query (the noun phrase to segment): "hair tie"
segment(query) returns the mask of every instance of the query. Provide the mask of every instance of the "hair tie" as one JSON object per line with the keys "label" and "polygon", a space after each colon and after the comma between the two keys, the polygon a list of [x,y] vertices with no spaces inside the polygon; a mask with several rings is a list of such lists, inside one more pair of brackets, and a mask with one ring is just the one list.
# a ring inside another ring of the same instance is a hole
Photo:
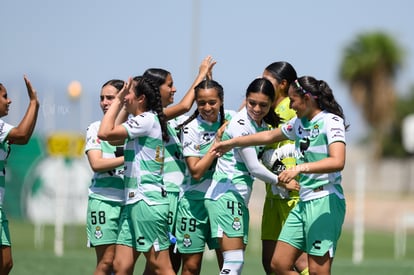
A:
{"label": "hair tie", "polygon": [[309,94],[315,99],[317,99],[317,96],[314,95],[310,92],[304,89],[300,84],[297,78],[295,81],[294,81],[297,87],[302,93],[303,95],[308,94]]}
{"label": "hair tie", "polygon": [[295,81],[294,81],[298,89],[304,94],[310,93],[304,89],[300,84],[297,78]]}

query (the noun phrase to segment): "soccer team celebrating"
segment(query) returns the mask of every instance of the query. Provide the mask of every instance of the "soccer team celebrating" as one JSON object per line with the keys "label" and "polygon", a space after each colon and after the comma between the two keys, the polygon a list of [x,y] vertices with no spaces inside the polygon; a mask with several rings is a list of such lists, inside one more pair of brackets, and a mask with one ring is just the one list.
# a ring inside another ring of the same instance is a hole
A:
{"label": "soccer team celebrating", "polygon": [[[124,80],[112,79],[103,84],[100,93],[100,106],[104,114],[101,120],[91,123],[86,132],[85,154],[94,173],[89,190],[87,214],[87,233],[89,246],[95,249],[97,262],[94,274],[133,274],[136,262],[141,253],[145,256],[146,264],[142,274],[200,274],[204,249],[214,249],[217,257],[218,270],[209,270],[209,274],[242,274],[249,230],[249,200],[254,185],[266,184],[261,229],[263,267],[266,274],[330,274],[333,260],[345,215],[345,200],[341,182],[341,172],[345,164],[345,132],[348,128],[342,108],[337,102],[328,84],[311,76],[298,76],[293,66],[285,61],[274,62],[266,67],[261,76],[252,80],[247,86],[244,99],[238,111],[225,109],[224,89],[212,74],[216,62],[210,55],[201,61],[197,76],[187,92],[178,103],[173,103],[176,91],[171,73],[161,68],[149,68],[141,75]],[[0,120],[1,162],[4,168],[9,143],[25,144],[33,132],[39,106],[36,93],[25,76],[30,102],[26,115],[16,128]],[[1,208],[2,232],[1,274],[8,274],[12,266],[10,242],[6,217]],[[10,104],[5,87],[0,84],[0,116],[6,116]],[[4,198],[4,172],[0,182],[0,198]],[[190,113],[194,103],[194,112]]]}

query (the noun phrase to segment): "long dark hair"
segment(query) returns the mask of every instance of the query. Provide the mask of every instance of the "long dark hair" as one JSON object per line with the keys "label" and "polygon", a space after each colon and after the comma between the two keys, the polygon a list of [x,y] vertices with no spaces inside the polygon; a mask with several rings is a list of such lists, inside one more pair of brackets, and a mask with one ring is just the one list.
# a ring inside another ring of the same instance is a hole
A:
{"label": "long dark hair", "polygon": [[[273,86],[271,82],[268,80],[264,78],[257,78],[251,82],[247,88],[245,97],[247,98],[250,94],[255,93],[261,93],[269,97],[270,101],[274,103],[275,97],[275,91]],[[263,119],[265,122],[275,128],[278,126],[281,120],[280,117],[276,114],[273,108],[270,108],[269,112],[267,113]]]}
{"label": "long dark hair", "polygon": [[161,101],[161,97],[159,89],[159,85],[156,84],[151,78],[143,76],[138,82],[134,90],[135,95],[138,97],[141,95],[145,95],[147,108],[149,110],[155,111],[157,114],[160,122],[162,133],[162,137],[165,142],[169,142],[169,137],[167,129],[167,120],[165,114],[163,113],[163,109]]}
{"label": "long dark hair", "polygon": [[284,92],[283,96],[287,96],[288,90],[289,87],[291,83],[297,79],[297,73],[293,66],[288,62],[284,61],[279,61],[271,63],[265,69],[268,73],[280,83],[284,80],[288,81],[287,82],[287,88]]}
{"label": "long dark hair", "polygon": [[296,93],[303,97],[307,94],[309,94],[314,98],[318,105],[321,110],[325,110],[338,116],[342,118],[344,121],[345,130],[350,126],[345,123],[345,116],[342,108],[335,98],[333,94],[332,90],[326,82],[322,80],[318,80],[311,76],[303,76],[298,78],[295,82],[291,84],[291,88],[293,88]]}

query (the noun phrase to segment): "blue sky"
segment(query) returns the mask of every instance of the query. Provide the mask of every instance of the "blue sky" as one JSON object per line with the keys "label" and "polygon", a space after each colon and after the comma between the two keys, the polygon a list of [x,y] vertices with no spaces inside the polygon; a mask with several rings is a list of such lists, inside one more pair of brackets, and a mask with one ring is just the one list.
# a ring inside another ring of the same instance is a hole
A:
{"label": "blue sky", "polygon": [[[329,83],[338,101],[343,107],[351,128],[347,138],[351,144],[364,134],[366,126],[349,97],[347,87],[339,81],[338,70],[344,47],[352,41],[358,33],[381,30],[389,32],[406,51],[405,64],[397,78],[397,89],[405,93],[414,82],[414,37],[412,13],[414,4],[409,0],[384,1],[364,0],[332,1],[326,0],[304,1],[187,0],[171,1],[162,0],[140,1],[77,0],[67,1],[45,0],[3,0],[0,5],[0,62],[0,80],[8,89],[9,95],[13,101],[9,115],[5,120],[13,124],[19,123],[28,101],[22,76],[27,74],[38,91],[41,104],[37,132],[42,134],[62,130],[78,131],[83,133],[90,122],[100,119],[102,115],[98,106],[99,92],[103,83],[112,78],[126,79],[130,76],[140,74],[149,67],[160,67],[171,71],[177,90],[176,101],[182,97],[196,75],[199,63],[205,55],[211,54],[217,61],[214,76],[225,88],[225,108],[237,109],[242,101],[246,87],[271,62],[285,60],[293,64],[299,75],[312,75]],[[80,81],[84,91],[78,100],[70,100],[67,94],[67,87],[72,80]]]}

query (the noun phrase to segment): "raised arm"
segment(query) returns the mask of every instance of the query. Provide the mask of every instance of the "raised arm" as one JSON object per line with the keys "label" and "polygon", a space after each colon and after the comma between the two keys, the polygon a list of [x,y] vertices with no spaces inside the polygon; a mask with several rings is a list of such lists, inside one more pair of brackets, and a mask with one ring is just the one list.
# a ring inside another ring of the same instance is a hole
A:
{"label": "raised arm", "polygon": [[124,98],[129,92],[132,86],[132,78],[130,78],[127,83],[125,83],[123,88],[117,95],[113,101],[110,107],[102,119],[98,133],[98,137],[103,140],[109,141],[109,142],[113,141],[117,142],[125,140],[128,136],[126,129],[121,125],[116,125],[116,119],[123,107]]}
{"label": "raised arm", "polygon": [[115,125],[117,125],[121,124],[127,120],[128,118],[128,114],[129,116],[128,112],[127,112],[125,107],[122,107],[117,116],[115,121]]}
{"label": "raised arm", "polygon": [[36,90],[32,86],[29,80],[25,74],[24,78],[29,98],[29,105],[24,116],[18,125],[18,126],[13,128],[9,133],[7,137],[10,143],[17,144],[27,144],[34,130],[36,124],[38,113],[39,103]]}
{"label": "raised arm", "polygon": [[164,108],[164,112],[168,120],[172,119],[185,113],[189,111],[191,108],[195,99],[194,89],[200,82],[206,78],[211,78],[213,68],[216,63],[211,56],[206,56],[203,60],[200,65],[198,74],[191,86],[180,102],[170,107]]}

